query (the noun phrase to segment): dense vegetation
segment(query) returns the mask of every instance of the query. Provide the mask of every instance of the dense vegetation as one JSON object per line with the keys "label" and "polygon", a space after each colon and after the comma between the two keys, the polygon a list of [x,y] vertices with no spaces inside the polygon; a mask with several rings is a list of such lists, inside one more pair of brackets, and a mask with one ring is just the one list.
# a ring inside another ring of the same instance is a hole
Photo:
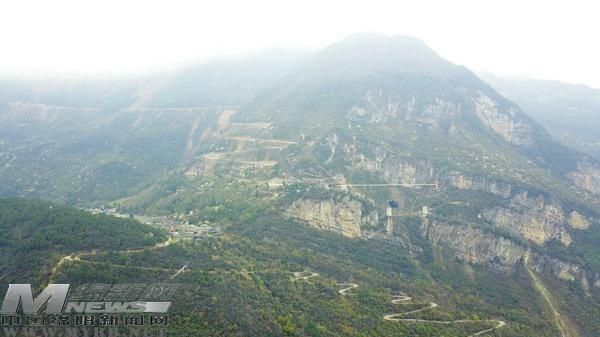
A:
{"label": "dense vegetation", "polygon": [[42,283],[62,255],[77,252],[97,250],[106,251],[139,248],[153,245],[166,239],[165,232],[140,223],[132,219],[124,219],[106,215],[93,215],[87,212],[43,201],[19,199],[0,199],[0,255],[3,261],[0,271],[2,283],[19,282],[29,282],[33,279]]}
{"label": "dense vegetation", "polygon": [[[489,323],[469,323],[444,326],[423,323],[407,324],[384,321],[382,315],[422,307],[429,301],[436,301],[441,308],[420,313],[414,317],[440,320],[497,318],[507,320],[509,325],[493,334],[499,336],[554,336],[556,332],[542,303],[523,273],[517,270],[515,275],[505,275],[480,268],[471,272],[468,266],[455,262],[445,263],[430,261],[427,269],[434,271],[431,275],[400,246],[380,240],[348,240],[336,235],[314,230],[286,220],[273,213],[264,213],[252,222],[242,221],[232,226],[223,237],[173,244],[151,253],[109,253],[90,256],[81,261],[66,264],[58,271],[57,280],[84,282],[140,282],[167,281],[180,266],[187,264],[190,269],[176,278],[184,286],[175,301],[171,331],[174,335],[187,336],[464,336],[488,327]],[[415,298],[415,303],[405,308],[391,304],[391,295],[403,291]],[[309,282],[292,280],[292,272],[309,270],[321,274]],[[354,295],[344,296],[336,292],[343,287],[336,284],[349,282],[360,284]],[[95,266],[102,263],[103,272],[97,272]]]}

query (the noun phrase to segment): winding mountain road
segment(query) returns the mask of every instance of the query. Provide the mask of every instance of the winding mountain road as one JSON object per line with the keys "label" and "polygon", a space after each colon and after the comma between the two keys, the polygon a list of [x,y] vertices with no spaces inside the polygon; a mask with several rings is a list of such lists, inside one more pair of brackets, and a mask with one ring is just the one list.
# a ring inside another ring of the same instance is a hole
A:
{"label": "winding mountain road", "polygon": [[[408,323],[422,323],[448,325],[458,323],[496,323],[493,327],[482,330],[468,336],[469,337],[479,336],[503,327],[506,323],[501,320],[488,319],[484,320],[456,320],[450,321],[432,320],[406,317],[420,312],[436,308],[439,305],[431,301],[427,306],[417,309],[384,315],[383,320]],[[92,263],[100,263],[95,261],[82,260],[81,256],[95,255],[97,251],[91,251],[67,255],[62,257],[52,271],[52,277],[60,266],[69,261],[84,261]],[[320,276],[319,273],[303,271],[305,272],[293,272],[292,281],[303,281],[309,283],[315,283],[310,279]],[[351,296],[355,294],[349,291],[356,289],[359,285],[355,283],[338,283],[337,285],[344,288],[338,290],[338,293],[343,296]],[[404,305],[413,304],[411,297],[402,293],[399,295],[392,295],[392,303],[398,305]],[[167,246],[175,241],[170,239],[148,248],[136,249],[132,249],[116,252],[125,253],[131,253],[143,251],[145,249],[155,249]],[[180,274],[189,270],[186,264],[179,269],[170,269],[147,267],[134,267],[151,270],[176,271],[171,277],[171,280]],[[254,273],[254,271],[243,271],[247,274]]]}
{"label": "winding mountain road", "polygon": [[[404,312],[389,314],[384,316],[383,319],[389,321],[412,323],[422,323],[448,325],[452,324],[471,323],[496,323],[493,327],[482,330],[467,336],[470,337],[480,336],[493,331],[506,325],[505,321],[492,319],[480,320],[465,320],[467,319],[449,321],[433,320],[413,318],[404,318],[404,317],[428,310],[438,307],[438,303],[430,302],[427,306],[417,309]],[[320,275],[318,273],[310,272],[293,272],[293,281],[303,281],[313,283],[309,279]],[[392,295],[391,303],[398,305],[412,304],[412,298],[402,293],[399,295]],[[340,283],[336,285],[344,287],[337,292],[343,296],[356,295],[348,291],[358,288],[358,284],[354,283]]]}
{"label": "winding mountain road", "polygon": [[309,283],[313,283],[314,282],[307,280],[310,278],[319,276],[319,274],[313,272],[307,275],[302,275],[307,273],[305,272],[293,272],[293,275],[292,280],[295,281],[305,281]]}
{"label": "winding mountain road", "polygon": [[353,293],[349,293],[347,292],[358,287],[358,284],[352,283],[341,283],[336,285],[340,286],[345,287],[345,288],[338,290],[338,293],[342,295],[356,295]]}
{"label": "winding mountain road", "polygon": [[[53,268],[49,277],[52,278],[63,264],[70,261],[84,261],[88,263],[103,264],[102,262],[86,260],[83,260],[82,257],[87,256],[92,256],[97,254],[97,250],[74,253],[68,255],[62,256],[57,264]],[[160,242],[150,247],[123,250],[121,251],[111,251],[117,253],[138,253],[148,249],[149,250],[153,250],[165,247],[177,241],[170,236],[166,241]],[[170,271],[173,269],[161,268],[146,267],[128,266],[121,266],[123,267],[131,267],[140,269],[151,270],[155,270]],[[187,264],[180,271],[180,273],[183,272]],[[120,266],[122,265],[115,265]]]}
{"label": "winding mountain road", "polygon": [[[502,327],[507,323],[501,320],[463,320],[445,321],[409,318],[400,318],[420,312],[438,307],[437,303],[430,302],[428,306],[418,309],[405,312],[391,314],[383,316],[385,320],[401,322],[422,323],[426,323],[447,325],[455,323],[497,323],[492,327],[475,333],[468,336],[469,337],[479,336]],[[412,303],[412,298],[403,294],[399,295],[393,295],[391,302],[398,305],[408,304]]]}

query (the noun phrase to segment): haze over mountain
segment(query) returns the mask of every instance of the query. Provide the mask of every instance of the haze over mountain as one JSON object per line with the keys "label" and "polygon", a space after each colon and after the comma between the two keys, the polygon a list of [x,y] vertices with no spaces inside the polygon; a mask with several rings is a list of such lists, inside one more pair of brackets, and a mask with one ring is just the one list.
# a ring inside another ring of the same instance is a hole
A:
{"label": "haze over mountain", "polygon": [[600,90],[581,85],[574,85],[563,83],[557,81],[504,79],[487,73],[481,76],[504,95],[517,103],[529,115],[541,124],[557,139],[566,145],[596,157],[600,159],[600,135],[597,131],[600,127]]}
{"label": "haze over mountain", "polygon": [[[45,198],[80,207],[115,208],[118,212],[153,217],[167,229],[179,224],[222,227],[223,236],[193,237],[141,252],[105,249],[97,254],[84,254],[52,271],[53,280],[89,282],[134,281],[138,278],[167,280],[184,264],[187,272],[175,275],[192,286],[184,306],[177,311],[176,335],[235,336],[473,336],[488,333],[500,336],[594,336],[600,334],[600,211],[600,165],[597,159],[560,144],[531,116],[468,69],[444,59],[416,38],[367,33],[350,36],[310,56],[296,54],[268,55],[252,59],[210,63],[167,76],[99,83],[5,83],[0,93],[0,195]],[[97,262],[107,266],[108,276],[92,273]]]}

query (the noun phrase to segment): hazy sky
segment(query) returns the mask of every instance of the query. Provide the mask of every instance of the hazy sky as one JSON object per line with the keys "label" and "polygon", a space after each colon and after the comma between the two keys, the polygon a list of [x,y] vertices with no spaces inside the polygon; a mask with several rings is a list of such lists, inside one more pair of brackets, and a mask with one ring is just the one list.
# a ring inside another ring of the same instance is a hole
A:
{"label": "hazy sky", "polygon": [[582,83],[600,88],[600,6],[597,1],[476,0],[416,1],[324,1],[298,1],[268,0],[229,1],[225,0],[201,1],[55,0],[48,1],[10,0],[0,2],[0,74],[36,76],[58,75],[97,76],[162,70],[187,63],[225,55],[237,55],[272,47],[319,48],[355,32],[372,31],[390,34],[404,34],[420,38],[445,58],[475,70],[486,69],[496,73],[556,79],[574,83]]}

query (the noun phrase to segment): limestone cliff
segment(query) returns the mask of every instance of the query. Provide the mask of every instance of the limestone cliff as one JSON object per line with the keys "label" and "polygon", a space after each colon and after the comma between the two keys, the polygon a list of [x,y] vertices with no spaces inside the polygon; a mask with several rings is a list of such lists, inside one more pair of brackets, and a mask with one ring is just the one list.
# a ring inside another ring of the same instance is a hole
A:
{"label": "limestone cliff", "polygon": [[500,136],[506,141],[515,145],[525,146],[530,145],[532,141],[531,136],[531,126],[521,119],[517,117],[519,111],[511,107],[505,109],[501,109],[496,101],[485,95],[480,95],[475,101],[475,114],[482,124]]}
{"label": "limestone cliff", "polygon": [[487,192],[507,198],[511,195],[512,186],[507,183],[501,182],[481,176],[475,177],[468,176],[456,171],[451,171],[444,178],[444,182],[453,187],[460,189],[483,191]]}
{"label": "limestone cliff", "polygon": [[[443,122],[459,118],[463,113],[463,106],[452,99],[437,97],[433,99],[414,96],[400,97],[395,93],[378,90],[366,92],[360,100],[347,111],[346,116],[349,120],[357,122],[363,121],[372,124],[386,123],[391,121],[414,122],[435,128],[439,127]],[[511,106],[507,107],[503,106],[485,94],[479,93],[479,97],[473,98],[469,103],[474,107],[473,112],[476,118],[487,128],[511,144],[522,146],[528,146],[532,144],[531,132],[533,127],[520,115],[520,111],[515,107]]]}
{"label": "limestone cliff", "polygon": [[394,155],[392,155],[384,148],[380,146],[376,146],[371,150],[372,154],[370,156],[360,152],[353,144],[346,144],[342,146],[342,152],[345,158],[351,161],[354,169],[364,170],[381,174],[384,180],[389,183],[411,184],[422,183],[429,183],[434,180],[435,174],[433,165],[428,161]]}
{"label": "limestone cliff", "polygon": [[435,221],[425,221],[423,224],[423,233],[428,239],[433,246],[443,246],[450,249],[453,255],[460,260],[476,264],[490,263],[495,260],[498,260],[502,266],[512,266],[528,254],[528,250],[509,239],[486,232],[468,225],[451,225],[443,222]]}
{"label": "limestone cliff", "polygon": [[345,197],[340,200],[327,199],[323,200],[309,199],[303,199],[295,200],[287,210],[287,215],[294,219],[299,220],[319,229],[336,232],[348,237],[353,238],[361,237],[361,227],[369,227],[378,225],[378,214],[375,212],[363,213],[361,202]]}
{"label": "limestone cliff", "polygon": [[379,124],[393,121],[408,122],[414,122],[433,127],[439,127],[442,121],[457,118],[460,114],[461,106],[447,99],[441,98],[429,99],[425,99],[415,96],[403,97],[399,97],[397,92],[388,92],[381,90],[375,91],[367,91],[364,95],[357,103],[348,110],[346,116],[349,120],[358,122],[362,121],[372,124]]}
{"label": "limestone cliff", "polygon": [[574,228],[577,229],[584,230],[588,228],[591,224],[591,220],[588,218],[582,215],[578,212],[577,211],[573,211],[570,215],[568,221],[569,225]]}
{"label": "limestone cliff", "polygon": [[482,212],[483,219],[491,222],[497,226],[505,229],[537,244],[542,246],[545,242],[556,239],[567,246],[571,244],[572,239],[567,226],[568,222],[563,209],[559,204],[546,201],[543,196],[538,196],[533,198],[529,197],[527,192],[521,192],[513,197],[510,201],[508,207],[498,207],[491,209],[487,209]]}
{"label": "limestone cliff", "polygon": [[[590,274],[583,264],[546,255],[540,247],[550,240],[558,240],[567,246],[572,242],[570,230],[582,230],[590,226],[592,220],[575,211],[568,213],[557,203],[548,200],[540,195],[532,197],[525,191],[511,197],[507,207],[500,207],[484,210],[482,218],[511,234],[502,234],[473,223],[464,222],[456,224],[452,224],[440,219],[422,218],[421,232],[434,249],[440,249],[446,258],[455,258],[473,264],[488,265],[508,273],[519,263],[523,263],[528,267],[537,271],[551,274],[560,279],[579,282],[586,291],[592,286],[600,287],[599,276]],[[287,216],[319,229],[334,232],[350,238],[380,238],[407,247],[414,258],[423,251],[422,247],[414,246],[407,235],[381,227],[378,213],[374,211],[365,211],[364,202],[349,196],[340,196],[326,199],[302,198],[293,201],[286,210]]]}
{"label": "limestone cliff", "polygon": [[571,172],[567,175],[574,184],[574,185],[588,192],[596,194],[600,194],[600,168],[587,162],[579,163],[577,170]]}
{"label": "limestone cliff", "polygon": [[423,161],[409,160],[397,157],[391,157],[383,163],[382,171],[385,180],[390,183],[412,184],[421,183],[429,183],[433,178],[434,170],[433,172],[433,167],[429,162]]}
{"label": "limestone cliff", "polygon": [[422,232],[434,248],[443,250],[446,255],[451,254],[460,260],[473,264],[492,265],[500,268],[505,271],[512,270],[516,264],[522,262],[527,266],[538,271],[550,273],[559,278],[567,280],[580,282],[584,289],[588,289],[590,284],[599,285],[598,275],[589,275],[585,268],[576,263],[564,261],[557,258],[538,253],[530,247],[516,242],[508,238],[488,232],[469,224],[451,224],[439,221],[423,221]]}

